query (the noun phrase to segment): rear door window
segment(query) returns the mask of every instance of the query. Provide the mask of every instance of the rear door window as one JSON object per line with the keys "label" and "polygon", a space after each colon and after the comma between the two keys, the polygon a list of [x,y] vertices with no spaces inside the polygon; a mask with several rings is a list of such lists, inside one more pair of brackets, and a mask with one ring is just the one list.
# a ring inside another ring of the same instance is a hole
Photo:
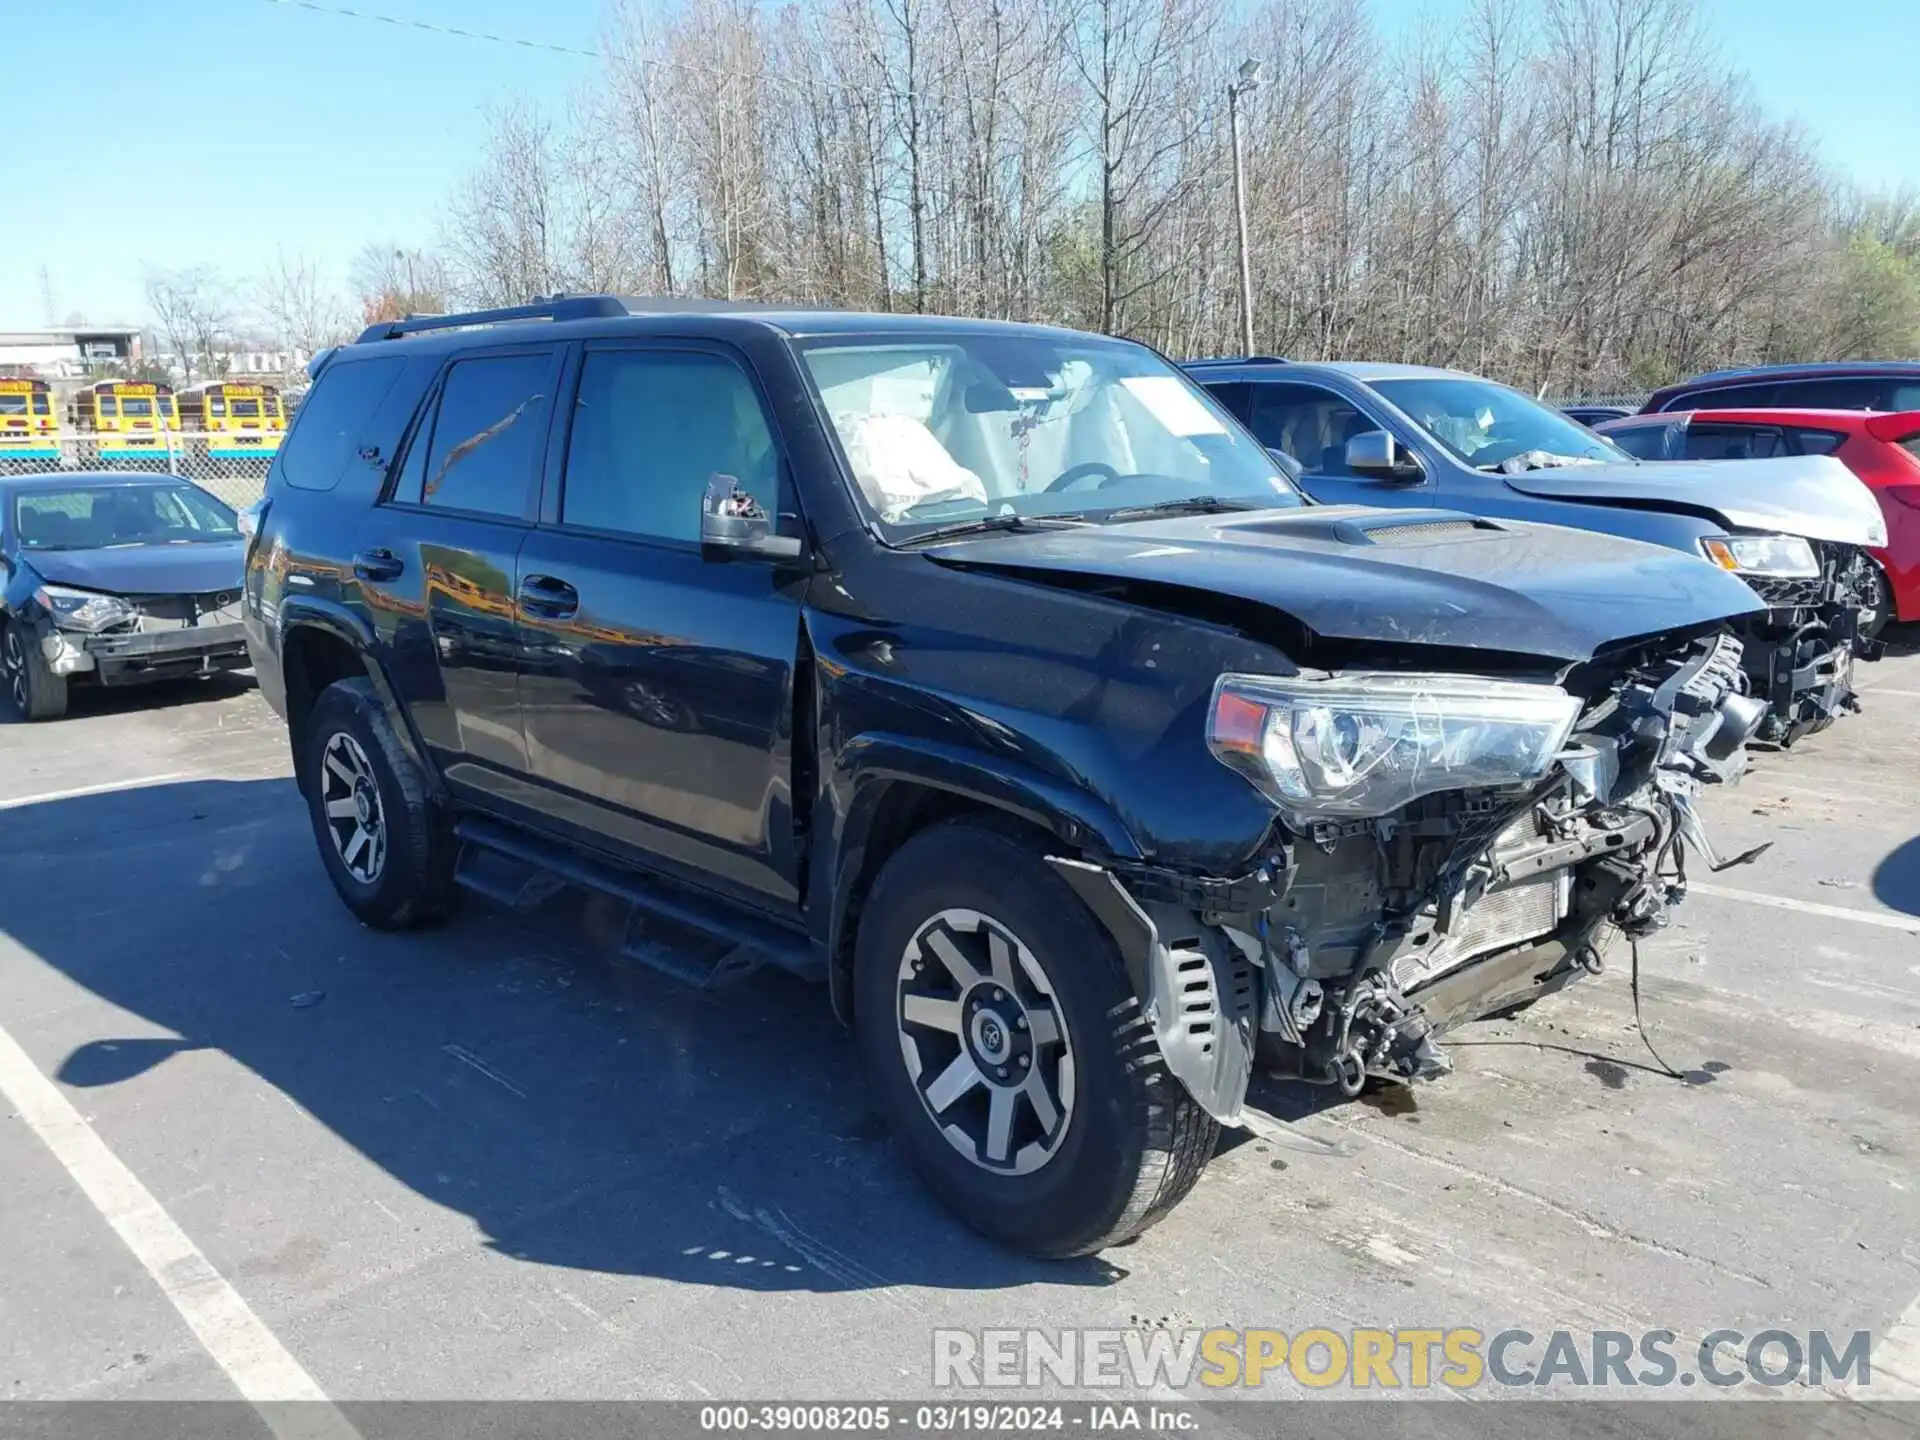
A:
{"label": "rear door window", "polygon": [[1667,410],[1766,408],[1774,403],[1774,395],[1780,387],[1771,381],[1766,383],[1710,386],[1688,391],[1666,407]]}
{"label": "rear door window", "polygon": [[546,438],[554,357],[550,350],[478,357],[456,361],[446,371],[430,433],[416,437],[415,452],[425,443],[422,465],[409,465],[397,499],[438,508],[516,519],[527,517]]}
{"label": "rear door window", "polygon": [[1691,460],[1763,459],[1790,453],[1783,427],[1767,425],[1750,425],[1715,422],[1690,425],[1685,432],[1684,457]]}
{"label": "rear door window", "polygon": [[1345,457],[1346,442],[1355,435],[1382,427],[1344,397],[1318,386],[1291,384],[1253,384],[1249,425],[1263,445],[1280,450],[1298,461],[1306,473],[1333,476],[1351,476]]}
{"label": "rear door window", "polygon": [[1778,388],[1778,398],[1773,402],[1777,407],[1790,408],[1865,410],[1879,408],[1882,395],[1888,388],[1885,381],[1869,377],[1832,377],[1781,382]]}
{"label": "rear door window", "polygon": [[1666,458],[1666,443],[1669,426],[1664,424],[1605,430],[1601,432],[1605,438],[1635,457],[1644,460],[1661,460]]}

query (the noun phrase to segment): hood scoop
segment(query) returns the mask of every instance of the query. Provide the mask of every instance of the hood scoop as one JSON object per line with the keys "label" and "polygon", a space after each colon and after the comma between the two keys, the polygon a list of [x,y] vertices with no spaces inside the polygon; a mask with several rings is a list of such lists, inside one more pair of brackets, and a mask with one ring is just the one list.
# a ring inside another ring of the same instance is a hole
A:
{"label": "hood scoop", "polygon": [[1391,521],[1366,525],[1362,531],[1368,542],[1377,546],[1410,547],[1445,541],[1455,541],[1472,538],[1481,533],[1502,533],[1501,527],[1488,521],[1462,516],[1448,516],[1441,518],[1426,518]]}
{"label": "hood scoop", "polygon": [[1358,509],[1354,507],[1315,506],[1297,511],[1266,514],[1252,520],[1230,519],[1222,523],[1223,533],[1256,533],[1282,539],[1357,547],[1381,546],[1403,548],[1467,540],[1482,536],[1508,533],[1499,523],[1461,512],[1427,509],[1403,512]]}

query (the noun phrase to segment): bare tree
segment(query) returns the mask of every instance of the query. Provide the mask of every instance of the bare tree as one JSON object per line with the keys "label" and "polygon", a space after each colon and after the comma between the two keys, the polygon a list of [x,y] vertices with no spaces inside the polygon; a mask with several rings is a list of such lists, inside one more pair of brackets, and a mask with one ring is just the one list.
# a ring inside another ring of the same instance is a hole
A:
{"label": "bare tree", "polygon": [[362,246],[348,265],[348,284],[363,323],[397,319],[409,314],[444,313],[448,307],[451,289],[444,260],[434,253],[394,241],[374,241]]}
{"label": "bare tree", "polygon": [[281,247],[254,284],[262,317],[274,340],[303,359],[346,337],[348,321],[340,296],[329,284],[313,257]]}
{"label": "bare tree", "polygon": [[219,357],[232,337],[237,306],[233,286],[213,268],[202,266],[183,270],[147,270],[143,279],[146,302],[164,342],[179,364],[188,383],[219,372]]}
{"label": "bare tree", "polygon": [[778,8],[747,0],[610,0],[602,75],[562,111],[514,100],[491,116],[486,146],[446,209],[444,265],[393,245],[368,247],[350,275],[367,315],[440,308],[446,299],[517,300],[558,289],[634,289],[1045,319],[1135,335],[1181,354],[1238,346],[1224,84],[1245,57],[1264,62],[1266,82],[1244,101],[1248,217],[1258,344],[1287,354],[1420,359],[1484,370],[1533,389],[1644,387],[1713,363],[1920,347],[1920,195],[1864,193],[1828,177],[1804,134],[1768,115],[1717,52],[1697,0],[1465,0],[1461,24],[1382,34],[1355,0],[1077,0],[1038,8],[1001,0],[828,0]]}

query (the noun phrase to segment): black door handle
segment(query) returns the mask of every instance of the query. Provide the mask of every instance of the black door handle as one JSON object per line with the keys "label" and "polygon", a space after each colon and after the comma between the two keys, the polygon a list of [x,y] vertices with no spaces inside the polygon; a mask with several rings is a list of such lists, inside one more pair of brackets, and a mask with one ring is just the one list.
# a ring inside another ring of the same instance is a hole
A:
{"label": "black door handle", "polygon": [[379,582],[397,579],[404,571],[404,562],[390,550],[383,547],[376,547],[361,551],[353,560],[354,575],[363,580]]}
{"label": "black door handle", "polygon": [[578,593],[570,583],[549,576],[533,574],[522,577],[518,589],[518,600],[522,610],[529,614],[545,618],[564,619],[576,613],[579,603]]}

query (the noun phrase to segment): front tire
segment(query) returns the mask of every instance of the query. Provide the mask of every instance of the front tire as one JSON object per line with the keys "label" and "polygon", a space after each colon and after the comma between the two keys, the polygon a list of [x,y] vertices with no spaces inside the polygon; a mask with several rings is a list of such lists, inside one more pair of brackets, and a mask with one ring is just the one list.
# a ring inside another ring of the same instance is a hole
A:
{"label": "front tire", "polygon": [[14,707],[24,720],[32,722],[60,718],[66,714],[69,700],[68,677],[53,673],[37,647],[25,636],[23,625],[9,621],[0,632],[0,672]]}
{"label": "front tire", "polygon": [[1034,848],[987,824],[960,819],[914,836],[883,868],[864,907],[855,939],[855,1023],[865,1062],[889,1122],[936,1198],[975,1229],[1019,1251],[1048,1258],[1085,1254],[1128,1240],[1156,1223],[1193,1189],[1214,1151],[1219,1128],[1167,1069],[1111,939]]}
{"label": "front tire", "polygon": [[1870,567],[1871,598],[1861,609],[1857,627],[1859,635],[1866,640],[1876,640],[1893,618],[1895,611],[1895,600],[1888,576],[1876,563]]}
{"label": "front tire", "polygon": [[451,907],[456,893],[452,878],[458,843],[446,819],[428,799],[424,777],[400,742],[370,680],[356,679],[331,684],[318,698],[307,722],[302,770],[312,823],[322,859],[341,899],[365,924],[384,929],[407,928],[440,919]]}

